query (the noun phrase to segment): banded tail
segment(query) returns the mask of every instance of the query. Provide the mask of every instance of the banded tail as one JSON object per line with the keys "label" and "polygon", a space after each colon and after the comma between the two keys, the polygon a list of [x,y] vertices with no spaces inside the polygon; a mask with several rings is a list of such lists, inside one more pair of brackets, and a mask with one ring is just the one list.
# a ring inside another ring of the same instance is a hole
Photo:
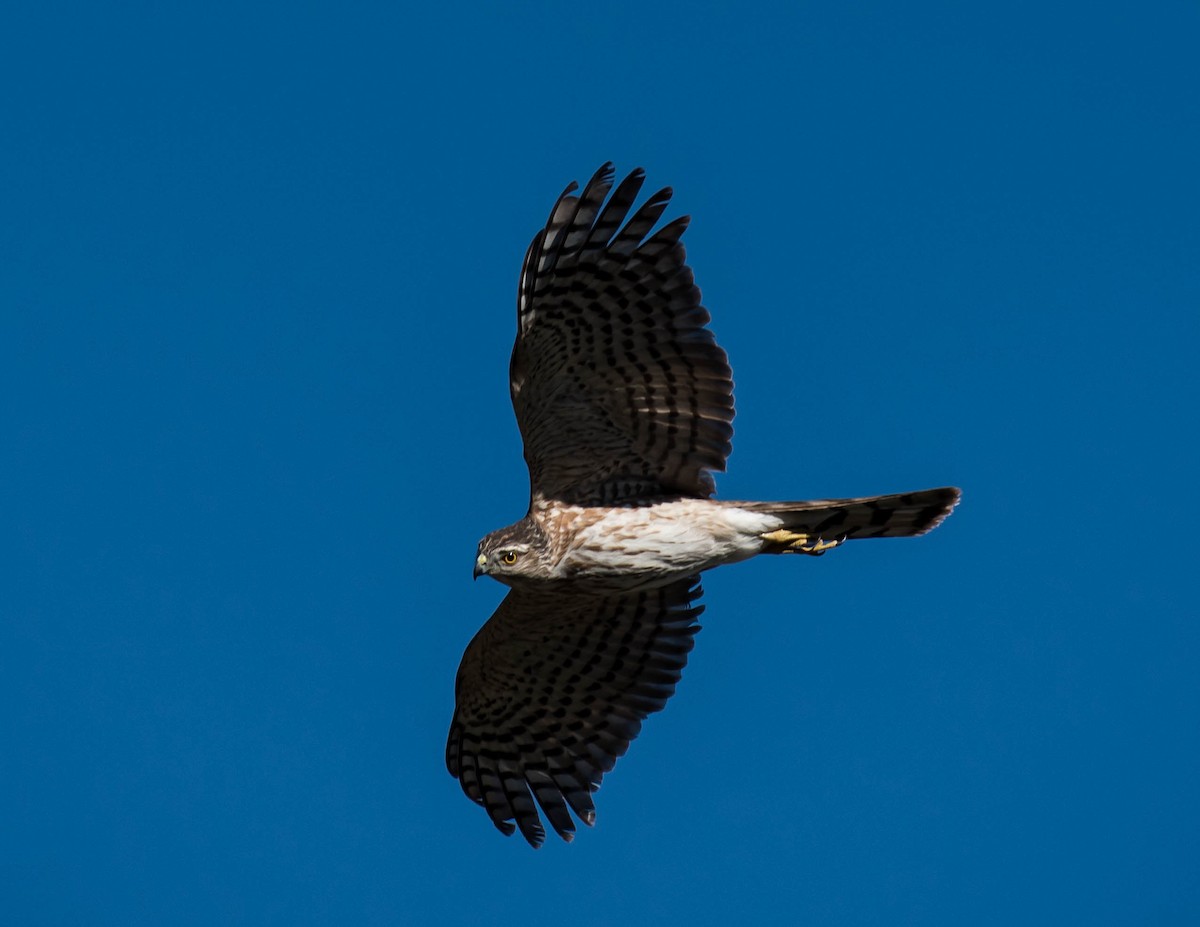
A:
{"label": "banded tail", "polygon": [[948,516],[960,499],[960,491],[953,486],[907,493],[847,499],[782,502],[737,503],[738,507],[777,516],[781,521],[779,529],[763,535],[765,553],[801,553],[818,554],[846,540],[864,538],[918,536],[932,530]]}

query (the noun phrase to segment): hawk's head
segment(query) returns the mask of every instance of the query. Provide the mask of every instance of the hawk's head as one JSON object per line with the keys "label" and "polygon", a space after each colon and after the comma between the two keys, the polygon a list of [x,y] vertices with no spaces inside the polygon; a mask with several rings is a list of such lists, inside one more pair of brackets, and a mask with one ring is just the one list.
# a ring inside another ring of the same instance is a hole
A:
{"label": "hawk's head", "polygon": [[487,535],[479,543],[474,569],[474,576],[487,575],[507,585],[511,585],[522,578],[548,578],[549,566],[544,556],[548,547],[546,538],[534,521],[527,516],[521,521]]}

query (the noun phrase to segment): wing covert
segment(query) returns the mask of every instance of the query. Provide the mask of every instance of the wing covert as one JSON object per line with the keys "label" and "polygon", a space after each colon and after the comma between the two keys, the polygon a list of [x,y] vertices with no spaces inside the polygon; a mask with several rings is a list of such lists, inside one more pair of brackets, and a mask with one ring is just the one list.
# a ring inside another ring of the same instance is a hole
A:
{"label": "wing covert", "polygon": [[456,680],[456,707],[447,744],[446,765],[469,798],[483,806],[498,829],[510,836],[517,827],[532,846],[539,847],[545,838],[537,807],[563,839],[571,841],[575,830],[571,812],[590,826],[595,820],[592,793],[638,733],[646,716],[662,709],[674,691],[693,644],[702,591],[695,576],[661,587],[632,593],[513,589],[466,649]]}
{"label": "wing covert", "polygon": [[511,396],[525,448],[533,498],[554,498],[579,504],[601,504],[654,495],[710,496],[715,489],[710,471],[722,471],[731,448],[733,410],[732,377],[726,355],[716,343],[680,239],[689,221],[683,216],[650,235],[671,197],[670,187],[657,192],[629,216],[645,178],[640,168],[626,177],[611,194],[614,168],[606,163],[578,196],[572,183],[558,199],[545,226],[532,241],[522,269],[518,299],[518,329],[510,367]]}

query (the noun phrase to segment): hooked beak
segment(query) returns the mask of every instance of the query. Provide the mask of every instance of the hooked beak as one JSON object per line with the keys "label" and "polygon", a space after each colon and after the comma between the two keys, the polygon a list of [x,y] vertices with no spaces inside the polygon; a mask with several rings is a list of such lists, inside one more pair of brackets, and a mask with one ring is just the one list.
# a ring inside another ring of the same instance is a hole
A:
{"label": "hooked beak", "polygon": [[480,554],[476,559],[473,571],[473,579],[477,580],[479,576],[486,573],[486,557],[484,554]]}

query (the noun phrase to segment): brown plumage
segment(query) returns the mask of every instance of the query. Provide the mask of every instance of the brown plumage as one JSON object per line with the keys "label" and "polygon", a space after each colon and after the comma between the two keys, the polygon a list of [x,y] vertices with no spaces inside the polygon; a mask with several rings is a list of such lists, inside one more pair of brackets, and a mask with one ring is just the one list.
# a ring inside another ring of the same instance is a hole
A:
{"label": "brown plumage", "polygon": [[802,502],[733,502],[713,499],[713,472],[724,470],[733,430],[732,376],[725,354],[714,340],[680,240],[688,219],[676,219],[651,234],[672,194],[664,188],[631,213],[645,175],[636,169],[612,193],[613,168],[605,164],[577,197],[570,184],[529,247],[520,278],[516,337],[510,365],[511,394],[530,475],[530,508],[525,518],[482,539],[474,570],[512,586],[509,594],[466,649],[456,680],[456,706],[446,750],[447,768],[504,834],[519,831],[536,848],[545,838],[537,808],[567,841],[575,834],[572,813],[589,825],[595,821],[592,793],[638,733],[645,716],[662,708],[677,684],[697,629],[700,572],[764,553],[821,554],[849,539],[917,536],[937,526],[959,500],[958,489],[946,488],[885,496]]}

